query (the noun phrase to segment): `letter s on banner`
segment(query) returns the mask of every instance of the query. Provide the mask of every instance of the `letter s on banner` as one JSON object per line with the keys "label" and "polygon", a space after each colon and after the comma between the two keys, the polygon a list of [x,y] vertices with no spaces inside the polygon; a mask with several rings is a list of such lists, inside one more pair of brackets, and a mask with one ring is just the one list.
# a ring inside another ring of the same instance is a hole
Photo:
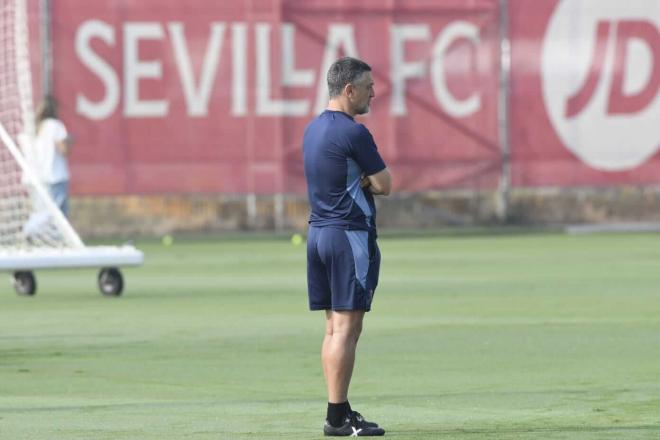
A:
{"label": "letter s on banner", "polygon": [[91,48],[91,39],[99,38],[109,45],[115,45],[115,35],[113,27],[100,20],[87,20],[77,30],[75,38],[75,48],[76,54],[82,63],[99,77],[105,88],[104,98],[98,102],[93,102],[81,93],[76,94],[76,111],[80,114],[94,120],[98,120],[106,118],[114,112],[118,104],[120,91],[118,78],[114,69]]}

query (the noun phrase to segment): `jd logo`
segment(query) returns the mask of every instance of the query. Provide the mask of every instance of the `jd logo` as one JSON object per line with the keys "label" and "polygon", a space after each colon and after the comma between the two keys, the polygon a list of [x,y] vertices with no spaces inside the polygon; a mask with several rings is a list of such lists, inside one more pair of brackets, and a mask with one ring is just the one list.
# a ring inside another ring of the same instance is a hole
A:
{"label": "jd logo", "polygon": [[541,63],[544,101],[553,125],[565,146],[592,168],[610,171],[621,171],[636,167],[653,155],[660,146],[660,6],[660,2],[641,0],[601,0],[597,2],[586,0],[566,0],[559,3],[550,21],[545,35]]}

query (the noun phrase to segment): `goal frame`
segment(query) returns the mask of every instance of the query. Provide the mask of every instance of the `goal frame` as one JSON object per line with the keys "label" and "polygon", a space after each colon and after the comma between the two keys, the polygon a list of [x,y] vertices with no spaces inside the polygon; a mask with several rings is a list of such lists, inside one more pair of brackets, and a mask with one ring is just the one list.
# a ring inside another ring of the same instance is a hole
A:
{"label": "goal frame", "polygon": [[[138,266],[144,263],[144,254],[131,245],[115,246],[86,246],[68,220],[56,205],[45,186],[40,180],[19,147],[25,147],[33,141],[34,123],[32,80],[29,54],[30,50],[26,6],[26,0],[13,0],[14,13],[13,22],[7,25],[13,27],[13,52],[15,59],[10,56],[3,60],[9,69],[16,69],[15,92],[20,120],[18,132],[10,131],[2,124],[9,121],[0,121],[0,147],[9,151],[8,159],[15,161],[16,168],[22,175],[21,185],[39,201],[39,214],[47,215],[62,239],[55,245],[31,244],[27,241],[17,240],[13,245],[10,240],[0,247],[0,272],[12,272],[48,269],[81,268],[98,267],[104,269],[125,266]],[[32,205],[33,213],[36,213],[36,206]]]}

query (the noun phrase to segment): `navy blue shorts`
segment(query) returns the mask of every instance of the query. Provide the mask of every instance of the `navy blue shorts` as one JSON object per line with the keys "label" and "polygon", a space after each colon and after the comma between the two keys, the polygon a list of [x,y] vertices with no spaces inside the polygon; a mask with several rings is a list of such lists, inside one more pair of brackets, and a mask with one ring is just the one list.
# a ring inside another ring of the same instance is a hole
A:
{"label": "navy blue shorts", "polygon": [[378,281],[380,265],[380,254],[374,234],[363,230],[350,230],[334,227],[319,227],[309,226],[307,242],[307,264],[309,304],[310,310],[370,310],[373,297]]}

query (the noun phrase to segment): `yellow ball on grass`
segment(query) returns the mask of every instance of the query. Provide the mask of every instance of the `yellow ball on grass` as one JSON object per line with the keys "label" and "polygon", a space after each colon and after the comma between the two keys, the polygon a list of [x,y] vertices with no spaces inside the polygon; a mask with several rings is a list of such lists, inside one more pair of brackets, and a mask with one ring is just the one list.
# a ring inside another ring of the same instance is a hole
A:
{"label": "yellow ball on grass", "polygon": [[173,237],[169,235],[166,235],[162,237],[162,244],[165,246],[171,246],[173,243]]}
{"label": "yellow ball on grass", "polygon": [[296,233],[292,235],[291,239],[291,243],[295,246],[302,244],[303,240],[302,234]]}

